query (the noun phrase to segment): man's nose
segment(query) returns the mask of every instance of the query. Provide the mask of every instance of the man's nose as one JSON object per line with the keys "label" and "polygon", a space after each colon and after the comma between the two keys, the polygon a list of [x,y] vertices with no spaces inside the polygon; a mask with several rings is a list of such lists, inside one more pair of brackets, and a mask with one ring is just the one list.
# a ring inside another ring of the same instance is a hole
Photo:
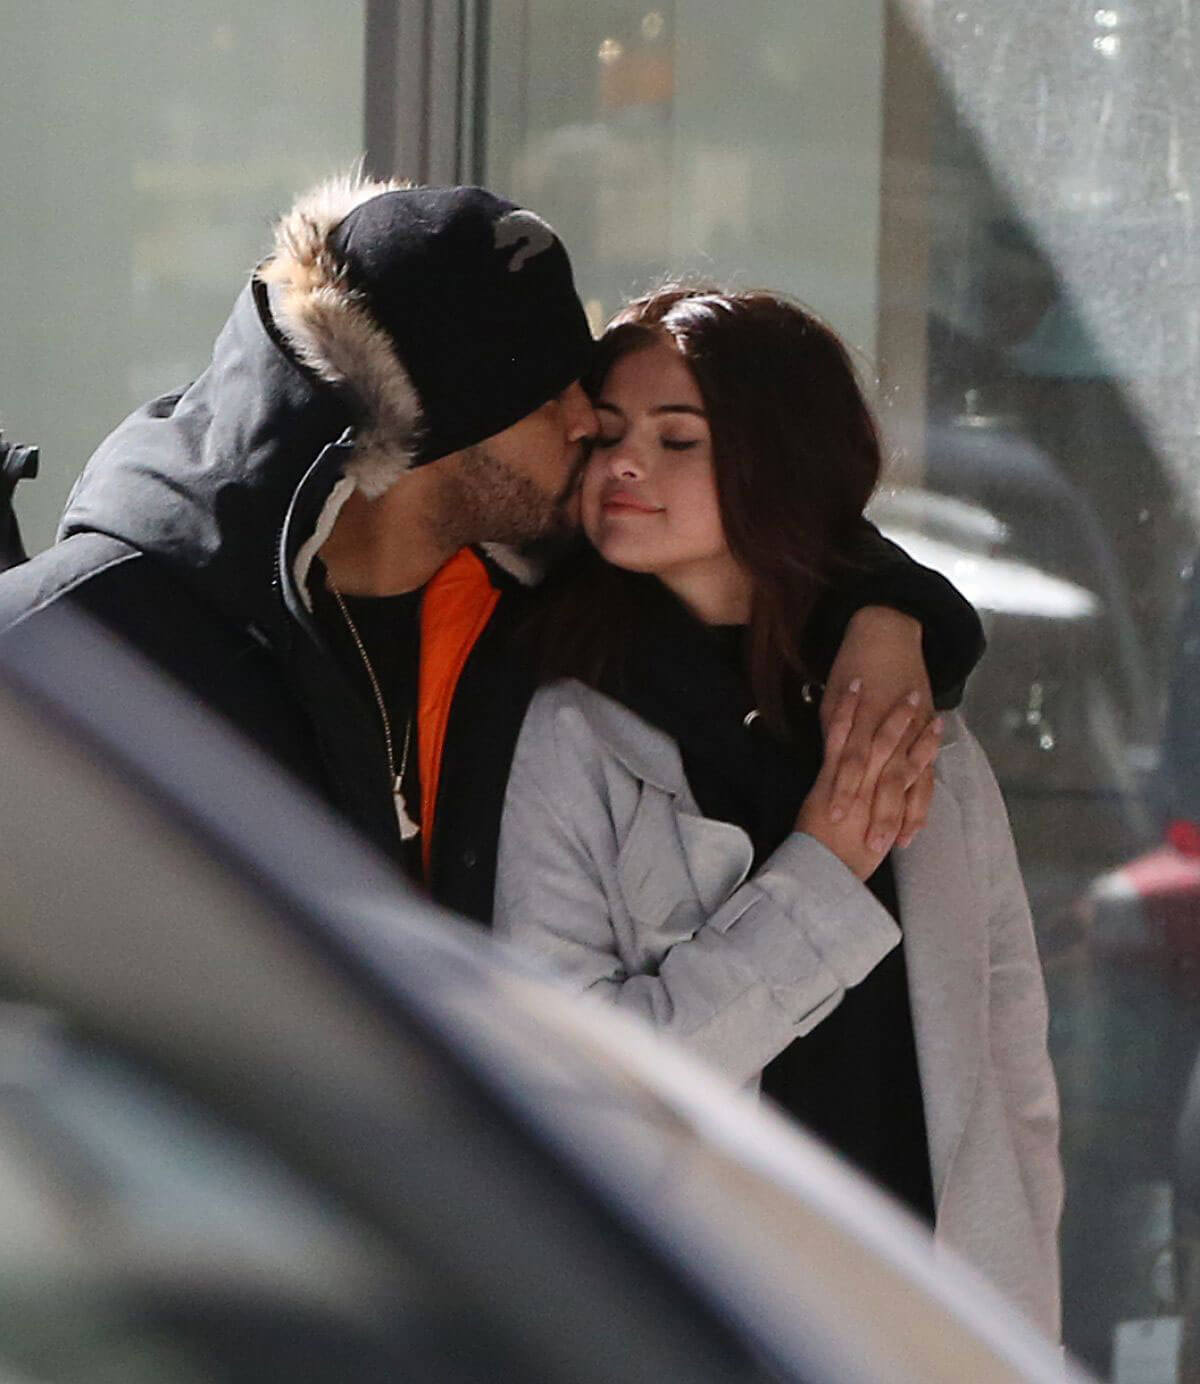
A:
{"label": "man's nose", "polygon": [[589,397],[578,382],[573,382],[560,397],[564,412],[568,440],[574,442],[595,437],[598,431],[598,419]]}

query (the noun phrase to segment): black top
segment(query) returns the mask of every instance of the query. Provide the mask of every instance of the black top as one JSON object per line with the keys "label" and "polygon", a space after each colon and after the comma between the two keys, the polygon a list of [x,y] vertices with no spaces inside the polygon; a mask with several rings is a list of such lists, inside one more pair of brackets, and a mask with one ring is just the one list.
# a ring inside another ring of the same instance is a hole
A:
{"label": "black top", "polygon": [[[379,597],[341,596],[353,630],[324,579],[320,564],[316,562],[311,587],[314,599],[314,614],[336,660],[369,708],[367,714],[382,722],[371,680],[353,631],[357,632],[383,698],[392,744],[390,770],[402,777],[401,789],[408,818],[420,826],[421,804],[417,719],[420,648],[420,614],[424,588],[398,595]],[[409,877],[419,883],[424,882],[420,833],[399,844],[399,860]]]}
{"label": "black top", "polygon": [[[934,1221],[934,1204],[923,1102],[918,1073],[903,944],[890,952],[861,983],[847,991],[840,1005],[805,1036],[796,1040],[766,1067],[761,1088],[795,1118],[849,1158],[931,1226]],[[900,921],[891,860],[885,861],[867,883],[877,898]]]}
{"label": "black top", "polygon": [[[821,768],[822,740],[817,705],[797,704],[794,739],[785,742],[772,734],[759,719],[743,724],[753,701],[745,669],[743,628],[704,628],[673,601],[663,608],[653,652],[635,652],[621,699],[679,743],[687,780],[704,816],[737,824],[752,837],[756,869],[786,838]],[[766,1066],[762,1089],[794,1117],[866,1172],[929,1224],[935,1219],[928,1146],[908,991],[903,944],[889,953],[831,1014]],[[899,923],[899,907],[890,857],[866,884]]]}

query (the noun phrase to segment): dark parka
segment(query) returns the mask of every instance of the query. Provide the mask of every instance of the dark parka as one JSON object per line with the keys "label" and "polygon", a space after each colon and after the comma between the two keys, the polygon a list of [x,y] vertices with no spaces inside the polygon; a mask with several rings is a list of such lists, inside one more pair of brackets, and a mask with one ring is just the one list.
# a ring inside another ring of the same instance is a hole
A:
{"label": "dark parka", "polygon": [[[275,254],[243,290],[215,346],[211,364],[192,385],[142,406],[115,430],[90,459],[67,505],[56,546],[0,576],[0,631],[67,598],[123,637],[326,800],[394,858],[399,844],[383,735],[377,718],[332,658],[312,617],[308,583],[314,556],[354,487],[377,496],[410,465],[420,418],[412,383],[361,299],[347,289],[329,247],[329,234],[355,205],[385,190],[385,185],[343,181],[328,185],[297,204],[277,230]],[[490,544],[480,555],[501,598],[454,687],[442,759],[430,867],[430,889],[441,902],[484,921],[490,916],[499,821],[509,762],[534,679],[512,638],[536,573],[517,553]],[[983,647],[977,617],[946,582],[875,538],[872,570],[854,589],[825,604],[834,648],[851,610],[879,600],[922,618],[935,689],[953,696]]]}

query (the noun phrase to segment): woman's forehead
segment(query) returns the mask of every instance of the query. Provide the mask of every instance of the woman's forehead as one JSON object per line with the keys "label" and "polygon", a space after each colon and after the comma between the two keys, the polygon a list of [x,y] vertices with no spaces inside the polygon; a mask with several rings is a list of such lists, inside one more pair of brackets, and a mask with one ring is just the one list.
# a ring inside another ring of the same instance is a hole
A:
{"label": "woman's forehead", "polygon": [[596,403],[596,408],[614,407],[626,412],[630,406],[640,410],[703,412],[703,402],[697,382],[685,359],[674,345],[666,341],[658,341],[621,357],[613,364],[601,386]]}

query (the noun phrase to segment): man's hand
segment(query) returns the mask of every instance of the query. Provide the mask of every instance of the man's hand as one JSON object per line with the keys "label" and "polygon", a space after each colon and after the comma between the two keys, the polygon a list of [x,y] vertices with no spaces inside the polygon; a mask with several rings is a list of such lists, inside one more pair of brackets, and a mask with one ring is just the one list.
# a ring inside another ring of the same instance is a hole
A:
{"label": "man's hand", "polygon": [[[926,736],[932,713],[932,696],[921,647],[921,623],[889,607],[865,607],[852,617],[832,668],[820,709],[822,723],[828,738],[834,715],[855,683],[853,717],[831,788],[830,817],[834,824],[849,816],[856,803],[861,812],[864,798],[871,809],[867,839],[892,843],[906,846],[924,825],[933,791],[932,762],[940,742],[940,725],[932,740],[933,753],[912,755],[920,736],[926,752],[931,742]],[[899,715],[905,707],[910,714],[905,728],[885,763],[878,763],[885,743],[878,734],[893,714]],[[873,782],[871,797],[866,798],[866,786]]]}
{"label": "man's hand", "polygon": [[899,811],[879,825],[875,808],[889,778],[893,784],[908,779],[916,783],[928,772],[939,747],[942,723],[938,716],[913,739],[909,735],[918,710],[912,701],[904,701],[883,718],[868,747],[865,770],[847,809],[834,813],[834,790],[854,726],[858,719],[860,690],[856,679],[836,705],[826,735],[825,756],[820,775],[801,807],[795,827],[817,839],[861,879],[867,880],[907,828],[907,819]]}

